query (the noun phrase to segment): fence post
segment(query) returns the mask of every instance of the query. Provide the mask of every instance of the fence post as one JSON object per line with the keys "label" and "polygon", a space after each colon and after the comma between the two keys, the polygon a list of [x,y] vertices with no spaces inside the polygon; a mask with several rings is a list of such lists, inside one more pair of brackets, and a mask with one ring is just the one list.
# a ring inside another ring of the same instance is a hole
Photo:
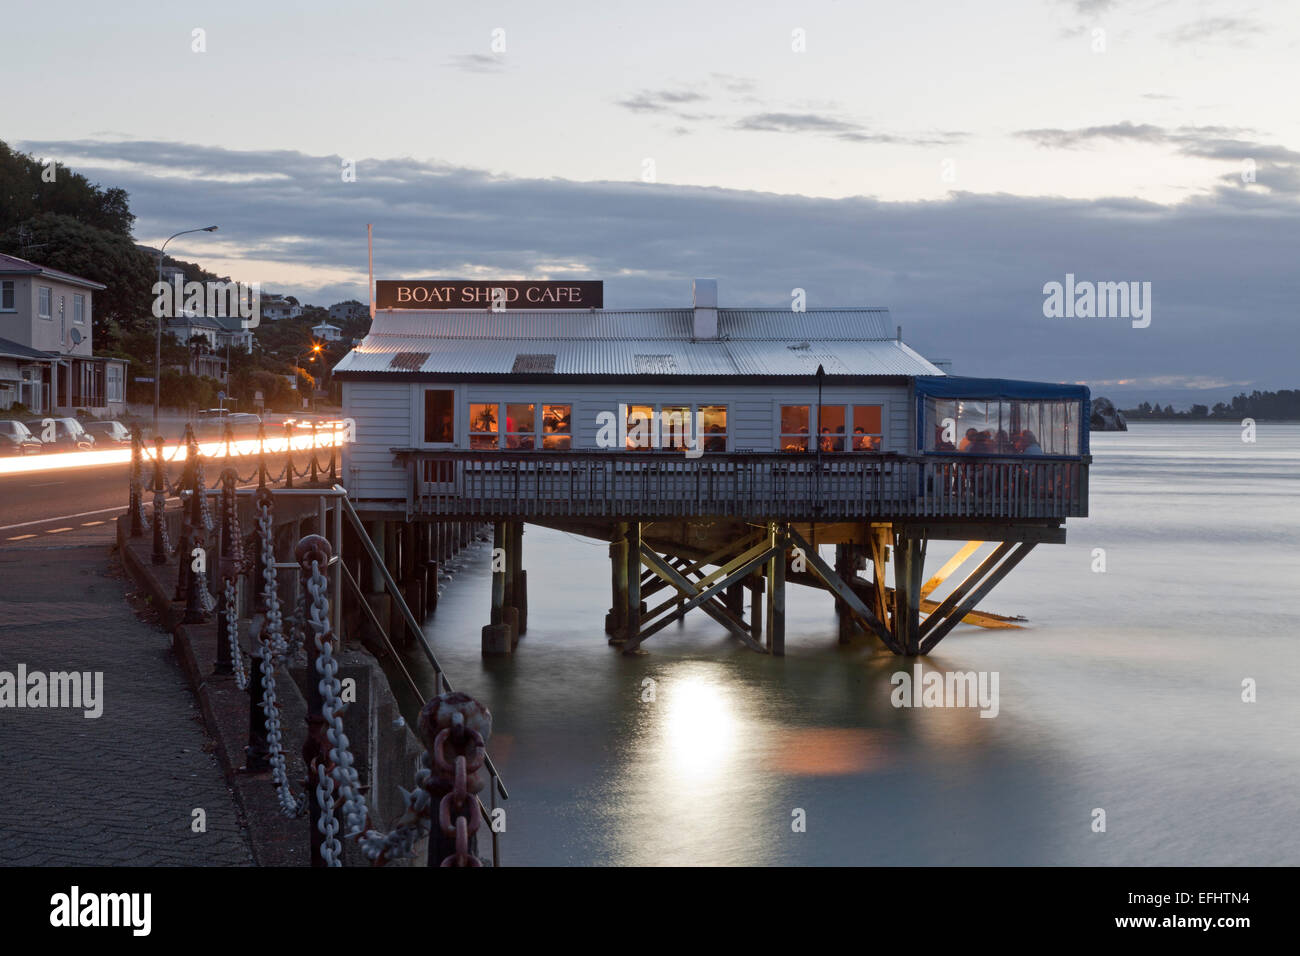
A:
{"label": "fence post", "polygon": [[[331,747],[327,735],[327,725],[323,712],[323,700],[319,681],[315,680],[320,652],[310,622],[305,622],[303,643],[307,658],[305,687],[307,708],[307,735],[301,752],[308,770],[306,784],[308,794],[311,858],[311,867],[323,867],[327,865],[321,850],[326,838],[321,829],[322,809],[315,795],[318,784],[316,774],[316,765],[323,765],[329,770],[332,766],[329,757]],[[301,539],[295,549],[295,558],[300,565],[299,588],[305,591],[311,576],[312,560],[316,561],[322,572],[326,572],[332,551],[328,540],[320,535],[307,535]]]}
{"label": "fence post", "polygon": [[143,536],[143,503],[142,499],[143,483],[142,436],[140,426],[135,424],[132,429],[132,451],[129,496],[130,538],[139,538]]}
{"label": "fence post", "polygon": [[166,487],[163,451],[164,441],[162,437],[157,435],[154,439],[155,453],[153,485],[154,497],[153,503],[154,507],[152,532],[153,536],[151,562],[155,565],[165,565],[167,558],[166,525],[165,501],[166,497]]}
{"label": "fence post", "polygon": [[293,489],[293,470],[292,447],[292,439],[293,427],[291,422],[285,422],[286,446],[286,477],[285,488]]}
{"label": "fence post", "polygon": [[316,454],[317,442],[317,424],[314,420],[311,427],[312,431],[311,456],[310,467],[310,482],[314,485],[318,483],[318,470]]}
{"label": "fence post", "polygon": [[238,583],[238,569],[236,565],[237,543],[234,539],[237,535],[234,510],[236,506],[235,485],[236,474],[232,468],[226,468],[222,473],[221,510],[218,579],[222,582],[217,613],[217,650],[214,673],[221,674],[233,674],[231,642],[238,639],[237,633],[231,635],[227,614],[228,610],[225,583],[229,578]]}
{"label": "fence post", "polygon": [[258,482],[259,488],[264,488],[267,483],[267,471],[265,457],[265,427],[264,423],[259,422],[258,433]]}

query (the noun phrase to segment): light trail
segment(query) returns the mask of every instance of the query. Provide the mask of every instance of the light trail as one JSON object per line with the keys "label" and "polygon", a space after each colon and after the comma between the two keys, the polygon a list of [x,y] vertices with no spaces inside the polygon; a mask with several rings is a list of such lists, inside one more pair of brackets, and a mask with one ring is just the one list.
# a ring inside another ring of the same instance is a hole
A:
{"label": "light trail", "polygon": [[[131,448],[115,448],[101,451],[48,453],[30,456],[0,459],[0,476],[19,474],[39,474],[71,469],[96,467],[130,463],[132,454]],[[340,423],[330,423],[335,426],[328,430],[286,437],[259,439],[233,439],[228,443],[231,458],[255,456],[261,448],[268,454],[342,446],[346,440],[346,428]],[[227,453],[227,441],[200,442],[198,446],[202,457],[215,460],[223,459]],[[184,443],[163,446],[164,462],[185,461],[188,449]],[[143,453],[147,482],[156,454],[155,449],[146,443]]]}

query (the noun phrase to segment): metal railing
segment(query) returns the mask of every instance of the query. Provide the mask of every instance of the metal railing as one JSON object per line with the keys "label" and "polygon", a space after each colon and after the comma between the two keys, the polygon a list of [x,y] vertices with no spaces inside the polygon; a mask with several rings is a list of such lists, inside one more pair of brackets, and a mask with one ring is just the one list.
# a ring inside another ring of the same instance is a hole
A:
{"label": "metal railing", "polygon": [[864,520],[886,517],[931,517],[1052,519],[1087,515],[1088,458],[945,455],[893,455],[754,453],[708,453],[693,459],[680,453],[600,451],[481,451],[398,449],[392,453],[407,464],[413,512],[428,515],[514,518],[561,517],[732,517],[750,519]]}

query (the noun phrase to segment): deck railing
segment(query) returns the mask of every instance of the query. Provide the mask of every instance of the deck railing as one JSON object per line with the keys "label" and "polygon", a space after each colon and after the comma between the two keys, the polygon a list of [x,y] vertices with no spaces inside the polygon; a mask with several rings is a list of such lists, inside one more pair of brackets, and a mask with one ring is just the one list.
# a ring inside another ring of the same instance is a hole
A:
{"label": "deck railing", "polygon": [[630,518],[711,517],[801,520],[860,520],[899,517],[1008,518],[1051,519],[1087,515],[1088,458],[933,455],[922,456],[830,454],[738,453],[708,453],[692,459],[680,453],[601,451],[484,451],[393,449],[398,459],[407,463],[414,512],[434,516],[521,518],[558,517]]}

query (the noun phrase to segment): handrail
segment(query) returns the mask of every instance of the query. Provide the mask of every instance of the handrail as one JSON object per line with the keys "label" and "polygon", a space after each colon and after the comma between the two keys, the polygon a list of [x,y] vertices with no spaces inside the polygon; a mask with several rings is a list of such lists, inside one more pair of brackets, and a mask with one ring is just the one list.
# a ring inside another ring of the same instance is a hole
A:
{"label": "handrail", "polygon": [[[424,639],[422,628],[406,603],[397,585],[360,519],[354,507],[341,486],[335,485],[332,490],[343,493],[338,498],[372,563],[378,568],[391,595],[401,611],[404,618],[416,638],[416,644],[421,648],[448,693],[455,690],[433,652]],[[509,795],[490,757],[485,754],[485,763],[503,800],[509,799]]]}
{"label": "handrail", "polygon": [[[345,562],[340,561],[339,566],[359,603],[365,610],[372,624],[383,639],[385,644],[404,675],[416,699],[423,700],[423,695],[420,688],[397,651],[383,626],[367,601],[357,582],[350,572]],[[499,836],[496,830],[491,828],[492,815],[479,796],[474,794],[481,813],[488,822],[493,846],[493,866],[500,866],[500,857]],[[493,771],[493,780],[497,779]]]}

